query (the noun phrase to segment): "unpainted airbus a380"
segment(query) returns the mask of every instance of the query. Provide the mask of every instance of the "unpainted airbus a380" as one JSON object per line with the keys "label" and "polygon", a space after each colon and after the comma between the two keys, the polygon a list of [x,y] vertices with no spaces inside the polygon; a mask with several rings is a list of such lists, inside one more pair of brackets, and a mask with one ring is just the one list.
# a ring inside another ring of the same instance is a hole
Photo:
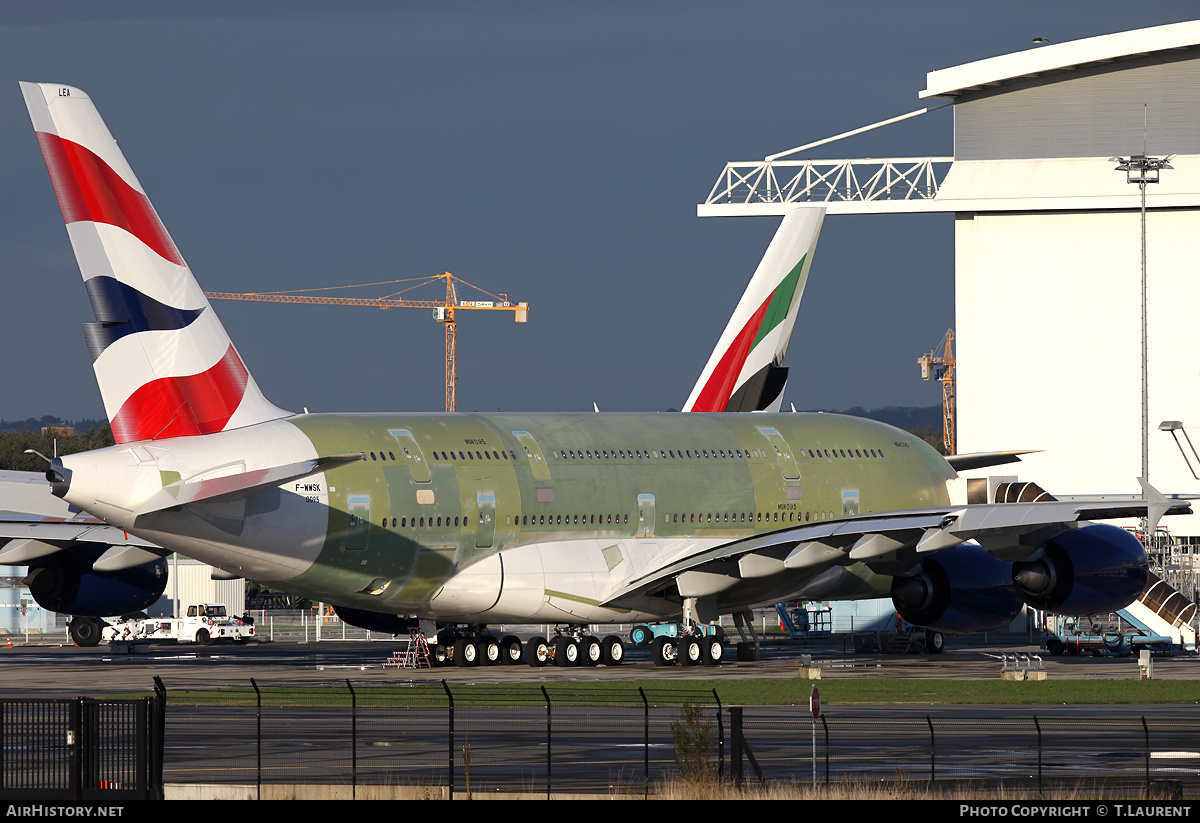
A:
{"label": "unpainted airbus a380", "polygon": [[[1087,520],[1184,512],[1189,506],[1147,488],[1143,499],[971,503],[954,467],[918,437],[877,422],[835,415],[762,413],[292,414],[265,400],[88,96],[70,85],[20,84],[94,311],[84,331],[117,446],[55,459],[47,474],[54,494],[97,519],[109,546],[47,523],[5,530],[7,563],[23,557],[40,604],[61,612],[102,615],[133,611],[159,596],[165,579],[157,546],[337,607],[344,620],[393,632],[414,618],[438,624],[438,655],[456,662],[619,663],[625,655],[621,638],[591,636],[590,624],[678,621],[678,637],[654,640],[658,663],[714,663],[724,655],[723,639],[707,628],[720,616],[787,599],[847,599],[890,595],[907,620],[937,631],[980,631],[1009,623],[1023,605],[1080,614],[1114,610],[1136,599],[1146,581],[1147,563],[1140,542],[1122,529]],[[746,300],[689,400],[688,409],[777,408],[777,375],[746,357],[769,338],[803,286],[822,215],[808,210],[786,217],[774,242],[781,285]],[[557,624],[557,638],[496,638],[486,626],[504,621]],[[110,539],[119,529],[133,549]]]}

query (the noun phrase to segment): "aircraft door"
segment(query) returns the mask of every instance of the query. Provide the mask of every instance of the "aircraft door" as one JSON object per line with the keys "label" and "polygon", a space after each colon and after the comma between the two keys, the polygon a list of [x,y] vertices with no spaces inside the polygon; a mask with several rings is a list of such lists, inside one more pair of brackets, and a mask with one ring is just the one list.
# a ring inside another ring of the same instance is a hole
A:
{"label": "aircraft door", "polygon": [[768,441],[780,465],[784,479],[795,480],[801,479],[799,469],[790,447],[779,431],[774,429],[765,428],[759,430]]}
{"label": "aircraft door", "polygon": [[475,546],[480,549],[490,547],[493,543],[495,531],[496,501],[494,494],[486,492],[480,492],[477,496],[477,509],[478,527]]}
{"label": "aircraft door", "polygon": [[841,492],[842,504],[842,517],[855,516],[859,514],[859,493],[857,489],[846,489]]}
{"label": "aircraft door", "polygon": [[638,494],[639,522],[637,532],[637,537],[642,538],[651,538],[654,536],[655,516],[655,497],[651,494]]}
{"label": "aircraft door", "polygon": [[344,548],[348,551],[361,551],[366,549],[369,541],[370,523],[370,496],[361,495],[359,496],[351,496],[348,501],[348,521]]}
{"label": "aircraft door", "polygon": [[533,436],[528,431],[512,431],[525,453],[526,461],[530,467],[534,479],[540,481],[547,481],[551,480],[547,462],[542,451]]}
{"label": "aircraft door", "polygon": [[403,430],[390,430],[390,434],[397,440],[406,462],[412,473],[412,480],[417,483],[431,483],[431,476],[428,463],[415,439],[409,431]]}

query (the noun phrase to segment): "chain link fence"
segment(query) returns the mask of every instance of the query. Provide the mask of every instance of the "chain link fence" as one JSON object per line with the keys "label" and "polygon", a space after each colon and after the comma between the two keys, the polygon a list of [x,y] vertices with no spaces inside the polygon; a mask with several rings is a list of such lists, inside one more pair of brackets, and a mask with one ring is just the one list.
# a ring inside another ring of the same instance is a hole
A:
{"label": "chain link fence", "polygon": [[167,700],[165,784],[219,784],[258,787],[271,784],[406,788],[418,796],[449,798],[577,794],[650,796],[660,784],[683,778],[808,785],[910,783],[923,786],[1017,787],[1037,793],[1078,786],[1132,796],[1178,797],[1200,795],[1200,718],[1155,720],[1125,713],[1100,724],[1054,708],[985,711],[949,706],[925,714],[885,711],[828,712],[815,722],[806,706],[723,706],[716,691],[593,688],[579,683],[452,686],[444,683],[385,684],[345,681],[322,684],[253,681],[198,689],[161,687]]}

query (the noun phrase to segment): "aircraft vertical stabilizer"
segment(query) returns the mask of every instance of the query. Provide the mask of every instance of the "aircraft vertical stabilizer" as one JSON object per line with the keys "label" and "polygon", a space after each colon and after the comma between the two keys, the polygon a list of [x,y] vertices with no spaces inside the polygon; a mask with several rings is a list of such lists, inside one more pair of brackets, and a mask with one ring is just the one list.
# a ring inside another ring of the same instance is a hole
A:
{"label": "aircraft vertical stabilizer", "polygon": [[66,85],[20,83],[96,318],[83,329],[114,436],[118,443],[216,432],[288,416],[263,397],[88,95]]}
{"label": "aircraft vertical stabilizer", "polygon": [[824,208],[800,208],[787,212],[682,411],[709,412],[736,411],[779,411],[787,373],[782,364],[794,325],[825,213]]}

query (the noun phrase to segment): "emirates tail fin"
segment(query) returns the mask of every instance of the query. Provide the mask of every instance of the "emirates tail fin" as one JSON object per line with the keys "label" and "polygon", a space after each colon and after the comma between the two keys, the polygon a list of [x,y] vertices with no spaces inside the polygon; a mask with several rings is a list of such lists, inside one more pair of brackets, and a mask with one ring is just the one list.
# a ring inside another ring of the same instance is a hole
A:
{"label": "emirates tail fin", "polygon": [[708,412],[737,411],[779,411],[788,371],[782,364],[794,325],[825,213],[824,208],[798,208],[786,214],[682,410]]}

